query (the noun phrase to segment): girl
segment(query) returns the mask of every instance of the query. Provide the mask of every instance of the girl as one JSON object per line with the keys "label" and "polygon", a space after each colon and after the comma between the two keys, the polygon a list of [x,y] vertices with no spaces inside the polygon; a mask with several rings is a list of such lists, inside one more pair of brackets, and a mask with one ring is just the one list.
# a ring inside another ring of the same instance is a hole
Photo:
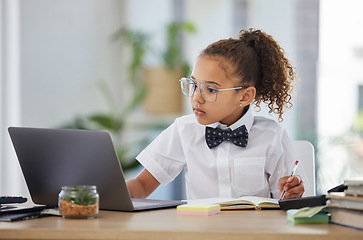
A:
{"label": "girl", "polygon": [[254,116],[250,106],[252,102],[259,109],[262,102],[267,104],[271,112],[278,114],[279,122],[283,120],[284,109],[291,106],[291,83],[295,77],[294,69],[284,55],[284,51],[272,37],[259,30],[241,30],[238,39],[228,39],[217,41],[203,50],[195,62],[191,76],[180,80],[183,93],[190,97],[193,114],[177,118],[174,123],[165,130],[145,149],[137,156],[137,160],[144,166],[144,170],[135,178],[127,181],[130,193],[133,198],[145,198],[161,184],[166,185],[174,179],[184,168],[185,172],[187,199],[252,196],[279,198],[282,189],[286,190],[285,199],[301,197],[304,192],[304,184],[307,180],[300,167],[300,176],[289,177],[295,161],[293,146],[284,129],[275,121],[267,118]]}

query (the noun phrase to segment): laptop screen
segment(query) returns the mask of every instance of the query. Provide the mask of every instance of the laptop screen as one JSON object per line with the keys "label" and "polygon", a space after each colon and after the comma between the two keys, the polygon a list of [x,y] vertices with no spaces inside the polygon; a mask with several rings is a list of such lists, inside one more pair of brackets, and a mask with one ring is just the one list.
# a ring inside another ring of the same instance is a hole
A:
{"label": "laptop screen", "polygon": [[100,209],[107,210],[117,210],[132,211],[133,207],[121,167],[114,148],[110,134],[106,131],[54,129],[11,127],[8,129],[12,141],[31,196],[34,203],[55,206],[58,204],[58,196],[62,186],[71,185],[95,185],[100,196]]}

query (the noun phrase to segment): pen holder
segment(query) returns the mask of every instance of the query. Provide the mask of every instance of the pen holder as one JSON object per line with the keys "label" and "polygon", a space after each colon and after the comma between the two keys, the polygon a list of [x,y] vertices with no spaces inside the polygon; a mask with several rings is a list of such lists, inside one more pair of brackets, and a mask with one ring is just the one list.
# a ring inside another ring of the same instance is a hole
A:
{"label": "pen holder", "polygon": [[96,186],[83,185],[81,186],[63,186],[61,191],[59,194],[58,207],[59,205],[59,211],[63,218],[83,218],[87,219],[94,218],[98,214],[99,210],[99,196],[96,189]]}

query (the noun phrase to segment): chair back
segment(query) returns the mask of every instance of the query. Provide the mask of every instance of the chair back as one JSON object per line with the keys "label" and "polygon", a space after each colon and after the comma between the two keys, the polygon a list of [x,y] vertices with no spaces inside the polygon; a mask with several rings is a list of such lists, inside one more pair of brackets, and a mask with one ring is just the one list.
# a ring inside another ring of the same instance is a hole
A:
{"label": "chair back", "polygon": [[308,179],[311,185],[311,187],[305,190],[303,197],[314,196],[316,195],[315,173],[315,157],[314,146],[308,141],[303,140],[299,140],[297,141],[293,141],[293,143],[297,156],[299,163],[303,168]]}

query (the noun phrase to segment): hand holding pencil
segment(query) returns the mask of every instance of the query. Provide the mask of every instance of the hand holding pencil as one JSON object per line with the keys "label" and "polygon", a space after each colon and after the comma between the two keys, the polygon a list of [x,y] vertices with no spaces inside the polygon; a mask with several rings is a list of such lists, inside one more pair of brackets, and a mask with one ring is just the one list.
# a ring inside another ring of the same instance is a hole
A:
{"label": "hand holding pencil", "polygon": [[295,172],[299,162],[297,161],[296,160],[294,167],[290,176],[286,176],[279,179],[278,183],[278,187],[280,191],[280,200],[292,198],[297,198],[302,197],[303,194],[305,190],[304,189],[304,184],[300,177],[301,176],[295,175]]}

